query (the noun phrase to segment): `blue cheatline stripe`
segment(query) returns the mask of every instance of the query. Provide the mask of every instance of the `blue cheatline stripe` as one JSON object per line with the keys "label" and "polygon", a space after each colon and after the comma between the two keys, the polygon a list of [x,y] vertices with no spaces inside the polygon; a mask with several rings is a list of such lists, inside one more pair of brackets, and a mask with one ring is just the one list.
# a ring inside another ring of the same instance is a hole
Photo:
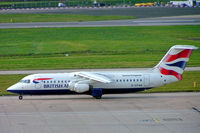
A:
{"label": "blue cheatline stripe", "polygon": [[54,95],[63,94],[74,94],[76,93],[67,89],[56,89],[54,90],[8,90],[9,92],[25,95],[53,95],[56,94]]}
{"label": "blue cheatline stripe", "polygon": [[187,64],[187,62],[185,61],[181,61],[171,64],[167,64],[165,65],[171,66],[175,66],[180,68],[184,70]]}
{"label": "blue cheatline stripe", "polygon": [[36,83],[40,83],[38,82],[33,80],[33,83],[38,84]]}
{"label": "blue cheatline stripe", "polygon": [[[15,93],[23,95],[51,95],[66,94],[87,94],[91,95],[91,90],[83,93],[77,93],[73,91],[67,90],[69,89],[59,89],[57,90],[9,90],[9,92]],[[117,89],[111,88],[113,89],[102,89],[102,93],[105,94],[115,94],[130,93],[141,91],[149,89],[152,89],[150,88],[123,88]]]}
{"label": "blue cheatline stripe", "polygon": [[113,89],[108,88],[110,89],[103,89],[103,94],[119,94],[128,93],[132,93],[140,91],[142,91],[147,90],[152,88],[123,88],[117,89],[111,88]]}

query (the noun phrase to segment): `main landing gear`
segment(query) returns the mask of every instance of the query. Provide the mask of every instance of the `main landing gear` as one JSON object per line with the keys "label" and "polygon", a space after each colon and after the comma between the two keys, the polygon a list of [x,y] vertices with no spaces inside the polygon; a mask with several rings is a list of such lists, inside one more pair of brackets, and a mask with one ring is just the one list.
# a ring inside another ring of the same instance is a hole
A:
{"label": "main landing gear", "polygon": [[21,95],[19,95],[19,100],[22,100],[23,98],[23,96]]}
{"label": "main landing gear", "polygon": [[102,90],[103,89],[97,88],[93,88],[92,91],[92,96],[97,99],[101,99],[102,97],[102,93],[103,95]]}

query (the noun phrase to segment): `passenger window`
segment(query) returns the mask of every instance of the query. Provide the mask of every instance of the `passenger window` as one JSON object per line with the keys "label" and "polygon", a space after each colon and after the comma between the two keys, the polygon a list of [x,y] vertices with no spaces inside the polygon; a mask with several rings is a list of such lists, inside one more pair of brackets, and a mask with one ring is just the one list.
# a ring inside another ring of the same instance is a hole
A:
{"label": "passenger window", "polygon": [[118,80],[115,81],[118,82]]}
{"label": "passenger window", "polygon": [[127,81],[128,83],[128,78]]}
{"label": "passenger window", "polygon": [[44,83],[46,82],[44,81],[43,81]]}
{"label": "passenger window", "polygon": [[46,82],[49,83],[49,81]]}
{"label": "passenger window", "polygon": [[59,79],[58,82],[59,83],[60,83]]}
{"label": "passenger window", "polygon": [[136,80],[139,81],[139,79]]}
{"label": "passenger window", "polygon": [[55,83],[56,83],[55,79],[54,82]]}
{"label": "passenger window", "polygon": [[130,82],[132,82],[132,79],[130,79]]}
{"label": "passenger window", "polygon": [[142,79],[139,80],[142,81]]}

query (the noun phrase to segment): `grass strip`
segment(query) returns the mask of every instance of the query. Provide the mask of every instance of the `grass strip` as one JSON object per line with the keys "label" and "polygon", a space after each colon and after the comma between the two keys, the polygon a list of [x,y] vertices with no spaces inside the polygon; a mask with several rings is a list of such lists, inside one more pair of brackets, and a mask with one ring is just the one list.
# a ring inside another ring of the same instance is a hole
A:
{"label": "grass strip", "polygon": [[83,15],[79,15],[61,14],[1,14],[0,17],[0,23],[14,23],[31,22],[74,22],[91,21],[95,21],[112,20],[131,19],[135,19],[135,17],[127,16],[101,16]]}
{"label": "grass strip", "polygon": [[[33,58],[35,57],[27,58],[0,58],[1,60],[0,70],[36,70],[41,69],[45,70],[50,69],[65,69],[84,68],[82,69],[91,68],[122,68],[143,67],[152,67],[156,65],[161,59],[162,56],[165,56],[160,54],[158,55],[155,54],[151,55],[152,54],[147,55],[143,55],[139,54],[141,55],[97,55],[79,56],[59,57],[47,57]],[[196,53],[191,59],[188,64],[187,66],[193,66],[200,65],[199,58],[195,58]]]}
{"label": "grass strip", "polygon": [[[192,45],[200,47],[200,25],[195,26],[165,26],[119,27],[107,27],[63,28],[53,28],[19,29],[0,29],[0,70],[11,70],[34,69],[51,69],[84,68],[99,68],[144,67],[152,67],[156,65],[169,49],[172,45]],[[187,66],[200,66],[200,50],[198,50],[193,52],[192,56]],[[65,54],[69,54],[69,56],[65,56]]]}

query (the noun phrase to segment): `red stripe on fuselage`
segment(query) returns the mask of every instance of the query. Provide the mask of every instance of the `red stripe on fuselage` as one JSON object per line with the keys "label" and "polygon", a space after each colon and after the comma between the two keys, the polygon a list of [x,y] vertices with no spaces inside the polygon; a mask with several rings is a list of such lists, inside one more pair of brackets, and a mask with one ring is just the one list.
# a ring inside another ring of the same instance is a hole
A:
{"label": "red stripe on fuselage", "polygon": [[189,58],[191,55],[193,50],[189,49],[186,49],[184,50],[179,53],[175,55],[172,55],[168,54],[164,61],[166,62],[170,62],[175,60],[179,58]]}
{"label": "red stripe on fuselage", "polygon": [[36,78],[38,79],[33,79],[36,80],[51,80],[53,78]]}
{"label": "red stripe on fuselage", "polygon": [[175,76],[178,80],[182,80],[182,74],[180,74],[172,70],[168,70],[164,68],[161,67],[159,68],[161,73],[164,75],[171,75]]}

